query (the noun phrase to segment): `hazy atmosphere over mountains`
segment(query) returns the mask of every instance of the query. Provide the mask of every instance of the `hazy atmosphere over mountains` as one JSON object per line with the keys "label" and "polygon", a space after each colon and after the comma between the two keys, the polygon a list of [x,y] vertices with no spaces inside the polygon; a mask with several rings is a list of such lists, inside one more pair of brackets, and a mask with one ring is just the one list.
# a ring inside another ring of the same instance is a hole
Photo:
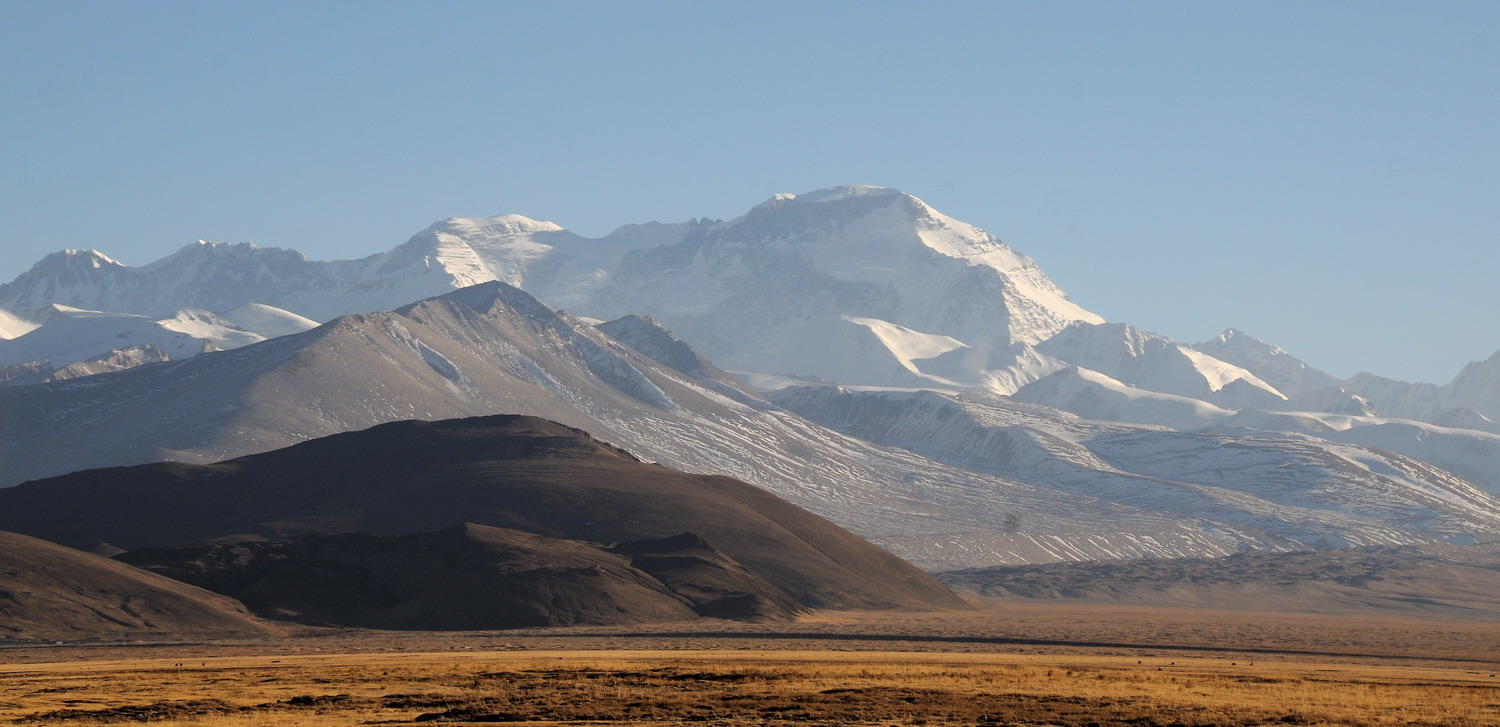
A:
{"label": "hazy atmosphere over mountains", "polygon": [[5,485],[84,468],[172,459],[206,463],[391,421],[511,413],[539,415],[584,429],[645,458],[696,472],[731,475],[761,485],[926,567],[957,567],[1077,559],[1220,555],[1239,551],[1483,541],[1500,532],[1500,357],[1473,364],[1441,388],[1362,376],[1342,381],[1238,330],[1192,345],[1101,317],[1074,304],[1031,260],[988,233],[892,188],[859,186],[777,195],[734,219],[632,224],[596,240],[518,214],[443,220],[387,251],[350,261],[316,262],[292,250],[197,242],[138,269],[93,250],[59,251],[0,288],[10,338],[0,342],[0,467]]}

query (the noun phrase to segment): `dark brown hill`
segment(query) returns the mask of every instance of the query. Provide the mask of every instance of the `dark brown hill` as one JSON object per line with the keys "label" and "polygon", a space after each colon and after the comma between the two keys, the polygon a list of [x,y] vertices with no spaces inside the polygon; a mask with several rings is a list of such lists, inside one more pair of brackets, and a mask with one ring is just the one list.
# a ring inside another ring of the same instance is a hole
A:
{"label": "dark brown hill", "polygon": [[165,463],[85,471],[0,490],[0,527],[83,547],[104,541],[127,550],[201,543],[291,539],[310,534],[364,533],[391,535],[430,532],[469,522],[567,540],[620,544],[697,532],[714,548],[807,608],[918,608],[962,606],[962,600],[918,569],[820,518],[761,489],[730,478],[688,474],[644,462],[577,429],[532,416],[493,416],[435,422],[399,422],[311,441],[279,450],[208,465]]}
{"label": "dark brown hill", "polygon": [[0,640],[116,640],[121,639],[269,635],[272,629],[256,621],[241,605],[226,597],[110,559],[16,533],[0,532]]}
{"label": "dark brown hill", "polygon": [[319,624],[375,628],[444,630],[690,620],[702,616],[760,620],[791,618],[800,608],[795,601],[692,534],[610,547],[469,523],[432,533],[385,537],[360,534],[310,536],[296,541],[257,541],[142,550],[122,556],[121,561],[237,598],[262,616]]}

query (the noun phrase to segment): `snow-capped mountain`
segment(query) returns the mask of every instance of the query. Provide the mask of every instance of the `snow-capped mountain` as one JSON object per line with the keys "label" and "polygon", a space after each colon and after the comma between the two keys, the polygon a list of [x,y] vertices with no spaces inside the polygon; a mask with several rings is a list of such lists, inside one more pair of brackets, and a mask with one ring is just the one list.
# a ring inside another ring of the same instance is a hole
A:
{"label": "snow-capped mountain", "polygon": [[228,351],[82,379],[0,389],[0,475],[8,483],[89,467],[172,459],[201,462],[276,448],[315,437],[401,419],[442,419],[496,412],[534,414],[590,431],[645,458],[690,471],[728,474],[766,487],[927,566],[1094,558],[1221,554],[1249,548],[1280,547],[1283,539],[1246,528],[1225,530],[1196,519],[1106,502],[979,472],[971,472],[827,430],[755,396],[644,317],[596,325],[551,310],[519,289],[493,281],[391,311],[342,317],[312,330]]}
{"label": "snow-capped mountain", "polygon": [[[99,252],[70,250],[48,256],[0,290],[0,383],[47,385],[0,387],[0,476],[16,478],[169,457],[204,462],[397,419],[526,412],[580,427],[642,455],[689,470],[730,474],[763,485],[922,563],[949,567],[1046,559],[1221,554],[1244,549],[1401,542],[1485,532],[1494,501],[1461,481],[1500,493],[1500,356],[1470,365],[1448,386],[1399,382],[1365,373],[1342,381],[1235,329],[1195,346],[1102,318],[1074,304],[1028,259],[981,229],[942,214],[912,195],[880,187],[837,187],[801,195],[778,195],[734,219],[626,225],[599,239],[516,214],[446,218],[390,250],[354,260],[314,261],[293,250],[198,241],[146,266],[128,267]],[[886,390],[857,392],[864,422],[837,418],[853,399],[789,388],[813,382]],[[75,378],[147,363],[162,364],[85,381]],[[841,435],[785,409],[795,408]]]}
{"label": "snow-capped mountain", "polygon": [[1445,409],[1442,403],[1441,388],[1433,384],[1399,381],[1367,372],[1361,372],[1341,383],[1340,388],[1349,393],[1359,396],[1369,402],[1378,414],[1416,420],[1428,420],[1441,415]]}
{"label": "snow-capped mountain", "polygon": [[1275,534],[1298,546],[1386,544],[1430,537],[1471,542],[1474,534],[1500,526],[1500,500],[1445,472],[1390,452],[1305,438],[1235,436],[1103,423],[1077,418],[1052,409],[981,394],[959,396],[930,392],[857,391],[824,386],[788,388],[774,394],[772,400],[824,426],[883,445],[900,447],[952,465],[1027,482],[1044,483],[1073,494]]}
{"label": "snow-capped mountain", "polygon": [[1,306],[23,314],[56,304],[81,309],[159,317],[169,316],[184,308],[220,312],[259,302],[319,320],[368,307],[373,310],[489,279],[488,272],[465,278],[461,271],[449,272],[442,250],[405,245],[391,251],[355,261],[312,262],[299,252],[279,248],[198,241],[148,265],[130,268],[95,250],[69,250],[49,255],[0,290]]}
{"label": "snow-capped mountain", "polygon": [[1443,427],[1499,432],[1495,421],[1500,418],[1500,351],[1484,361],[1471,362],[1449,383],[1441,387],[1431,384],[1402,382],[1363,371],[1345,381],[1312,367],[1278,347],[1229,328],[1217,338],[1193,346],[1199,350],[1248,370],[1291,398],[1282,408],[1292,411],[1307,411],[1405,419],[1426,422]]}
{"label": "snow-capped mountain", "polygon": [[1292,411],[1307,411],[1360,416],[1376,416],[1378,412],[1370,401],[1358,395],[1349,393],[1339,386],[1335,386],[1313,391],[1290,399],[1283,408]]}
{"label": "snow-capped mountain", "polygon": [[[149,265],[132,269],[96,251],[65,251],[49,256],[0,290],[0,306],[21,313],[52,305],[160,317],[184,308],[221,312],[252,303],[271,305],[319,321],[343,314],[387,309],[492,279],[522,286],[553,306],[605,319],[636,313],[657,317],[722,366],[776,373],[808,374],[861,383],[902,385],[948,378],[920,372],[920,360],[962,348],[970,352],[937,363],[948,375],[978,381],[991,351],[1041,341],[1073,321],[1099,322],[1103,320],[1073,303],[1028,259],[983,230],[940,213],[912,195],[879,187],[838,187],[803,195],[780,195],[731,221],[694,220],[685,223],[628,225],[601,239],[582,238],[554,224],[517,215],[443,220],[388,252],[352,261],[313,262],[293,250],[198,242]],[[838,342],[844,354],[808,358],[806,342],[827,339]],[[958,371],[957,361],[976,368]]]}
{"label": "snow-capped mountain", "polygon": [[1079,367],[1068,367],[1025,385],[1011,395],[1012,400],[1055,408],[1097,421],[1145,424],[1178,429],[1199,429],[1216,420],[1233,416],[1235,412],[1195,398],[1152,391],[1129,385],[1096,371]]}
{"label": "snow-capped mountain", "polygon": [[[917,198],[889,188],[839,187],[803,195],[779,195],[732,221],[689,225],[675,241],[627,253],[580,312],[603,317],[637,311],[658,317],[706,355],[727,368],[825,376],[830,359],[801,359],[806,340],[827,335],[883,361],[865,360],[857,377],[911,369],[913,360],[936,356],[960,346],[986,350],[1043,340],[1073,321],[1099,322],[1103,320],[1073,303],[1031,261],[984,231],[940,213]],[[550,301],[559,297],[544,286],[538,293]]]}
{"label": "snow-capped mountain", "polygon": [[0,340],[8,340],[18,337],[35,329],[38,325],[0,308]]}
{"label": "snow-capped mountain", "polygon": [[[315,262],[293,250],[199,241],[144,267],[129,267],[95,250],[66,250],[46,257],[0,290],[0,339],[20,337],[55,304],[109,313],[128,313],[160,320],[188,308],[223,316],[247,305],[267,305],[319,322],[349,313],[392,309],[411,301],[494,279],[523,287],[553,306],[602,320],[637,313],[657,317],[721,367],[741,372],[858,385],[1008,393],[1075,365],[1144,391],[1196,398],[1222,408],[1326,411],[1478,426],[1500,418],[1500,363],[1475,364],[1447,387],[1395,381],[1364,373],[1342,382],[1274,346],[1234,330],[1192,347],[1120,323],[1110,324],[1073,303],[1028,259],[981,229],[942,214],[914,196],[890,188],[850,186],[776,196],[736,219],[626,225],[597,240],[576,235],[557,224],[513,214],[443,219],[389,251],[354,260]],[[32,351],[41,360],[72,356],[68,352]]]}
{"label": "snow-capped mountain", "polygon": [[1466,429],[1496,433],[1500,433],[1500,421],[1482,414],[1468,407],[1459,407],[1447,411],[1435,418],[1431,423],[1440,426],[1454,428]]}
{"label": "snow-capped mountain", "polygon": [[286,310],[258,303],[250,303],[212,316],[227,327],[255,333],[265,338],[272,338],[304,331],[316,327],[317,322]]}
{"label": "snow-capped mountain", "polygon": [[[123,370],[154,363],[162,363],[172,360],[169,354],[150,344],[140,345],[114,349],[105,354],[88,359],[81,360],[50,371],[38,367],[38,373],[45,371],[45,376],[38,375],[33,381],[13,381],[14,384],[31,383],[41,383],[66,380]],[[21,365],[23,369],[28,365]]]}
{"label": "snow-capped mountain", "polygon": [[119,273],[127,267],[97,250],[66,249],[46,256],[10,283],[0,286],[0,306],[15,312],[42,311],[55,304],[87,309],[106,307],[98,305],[101,296],[119,285]]}
{"label": "snow-capped mountain", "polygon": [[1286,401],[1286,396],[1251,372],[1157,334],[1144,331],[1123,323],[1100,324],[1074,323],[1036,346],[1040,352],[1074,365],[1096,371],[1140,389],[1195,398],[1228,408],[1265,408],[1277,406]]}
{"label": "snow-capped mountain", "polygon": [[1293,399],[1338,386],[1341,382],[1335,377],[1311,366],[1277,346],[1257,339],[1231,327],[1215,338],[1193,345],[1194,349],[1251,372],[1286,396]]}
{"label": "snow-capped mountain", "polygon": [[[1441,395],[1446,410],[1467,409],[1488,420],[1500,420],[1500,350],[1487,359],[1471,363],[1465,366],[1453,380],[1442,388]],[[1469,417],[1462,412],[1456,412],[1452,416]]]}
{"label": "snow-capped mountain", "polygon": [[1065,369],[1023,387],[1009,399],[1062,410],[1095,421],[1146,425],[1182,431],[1251,437],[1291,437],[1377,448],[1425,462],[1462,478],[1488,492],[1500,494],[1500,435],[1482,431],[1445,427],[1418,421],[1353,413],[1259,410],[1237,411],[1212,405],[1202,400],[1140,389],[1093,371],[1074,367]]}
{"label": "snow-capped mountain", "polygon": [[[289,312],[263,305],[244,306],[220,315],[200,310],[179,310],[169,317],[158,319],[136,314],[94,311],[53,304],[46,310],[43,324],[18,337],[0,341],[0,367],[40,362],[53,369],[61,369],[73,363],[96,360],[104,365],[114,352],[149,347],[152,352],[174,359],[187,358],[203,352],[236,348],[277,336],[309,329],[317,324]],[[126,355],[113,357],[114,362],[123,365],[135,361],[142,363],[156,359],[155,355],[136,356]]]}
{"label": "snow-capped mountain", "polygon": [[[388,313],[345,317],[308,332],[182,361],[78,381],[16,388],[0,394],[10,439],[0,440],[0,471],[18,479],[80,467],[171,458],[200,461],[267,449],[328,433],[404,418],[441,418],[496,411],[533,413],[589,429],[648,458],[694,470],[741,476],[817,508],[905,555],[930,565],[1231,552],[1247,548],[1282,548],[1311,543],[1396,542],[1444,536],[1396,522],[1362,523],[1331,516],[1271,515],[1247,519],[1226,504],[1215,518],[1193,512],[1169,494],[1154,506],[1116,502],[1085,490],[1064,491],[1041,475],[1039,483],[961,469],[828,431],[757,397],[652,321],[636,316],[596,326],[555,313],[517,289],[492,282]],[[141,411],[171,412],[171,416],[142,417]]]}

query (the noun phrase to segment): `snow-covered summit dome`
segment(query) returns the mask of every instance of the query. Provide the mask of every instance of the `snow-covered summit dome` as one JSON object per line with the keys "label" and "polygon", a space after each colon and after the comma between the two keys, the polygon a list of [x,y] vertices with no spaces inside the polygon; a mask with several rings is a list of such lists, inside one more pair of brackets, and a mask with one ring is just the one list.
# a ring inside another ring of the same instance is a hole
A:
{"label": "snow-covered summit dome", "polygon": [[559,232],[566,229],[552,221],[537,220],[518,214],[504,214],[491,217],[453,217],[440,221],[429,228],[429,232],[446,232],[454,234],[472,234],[483,231],[491,235],[516,235],[540,232]]}
{"label": "snow-covered summit dome", "polygon": [[904,196],[916,199],[897,189],[870,185],[844,185],[825,188],[801,194],[785,193],[776,194],[756,208],[772,207],[792,202],[809,203],[827,203],[859,198],[898,197]]}

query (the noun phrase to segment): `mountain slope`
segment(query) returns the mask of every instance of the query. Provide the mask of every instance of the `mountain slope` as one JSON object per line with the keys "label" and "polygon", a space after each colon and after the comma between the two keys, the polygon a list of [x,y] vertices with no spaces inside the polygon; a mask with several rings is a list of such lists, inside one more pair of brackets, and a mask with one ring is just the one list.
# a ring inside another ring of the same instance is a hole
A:
{"label": "mountain slope", "polygon": [[55,369],[74,363],[107,356],[114,351],[149,346],[173,359],[187,358],[207,350],[226,350],[262,341],[268,337],[307,329],[315,325],[290,313],[266,306],[238,311],[240,323],[233,323],[207,311],[181,310],[167,318],[157,319],[135,314],[101,312],[53,305],[47,318],[39,327],[11,340],[0,341],[0,367],[36,361],[44,362]]}
{"label": "mountain slope", "polygon": [[[1055,408],[1094,420],[1148,425],[1235,438],[1290,438],[1357,445],[1383,450],[1421,461],[1457,476],[1492,494],[1500,494],[1500,435],[1477,430],[1446,427],[1410,420],[1365,415],[1314,411],[1230,411],[1196,399],[1157,393],[1128,386],[1091,370],[1073,368],[1062,370],[1025,386],[1011,395],[1012,400]],[[1307,401],[1305,397],[1289,404]]]}
{"label": "mountain slope", "polygon": [[994,597],[1045,599],[1070,598],[1125,603],[1259,610],[1273,606],[1284,611],[1397,614],[1429,618],[1493,620],[1500,616],[1500,549],[1492,545],[1359,548],[1339,551],[1239,554],[1225,558],[1065,564],[974,569],[942,573],[938,577],[956,588]]}
{"label": "mountain slope", "polygon": [[[838,187],[802,195],[779,195],[733,221],[692,225],[676,241],[628,253],[580,312],[606,317],[632,312],[655,315],[712,359],[729,368],[742,368],[742,358],[758,353],[761,341],[784,340],[805,319],[830,316],[873,320],[926,335],[948,337],[981,349],[1042,340],[1071,321],[1098,322],[1102,319],[1072,303],[1031,261],[980,229],[945,216],[910,194],[879,187]],[[756,361],[767,372],[788,371],[789,365]],[[546,286],[535,289],[544,300],[556,299],[558,292]]]}
{"label": "mountain slope", "polygon": [[134,551],[117,557],[125,562],[238,599],[262,616],[352,627],[444,630],[683,621],[705,616],[744,619],[786,619],[804,609],[788,595],[693,534],[612,546],[467,523],[435,532],[383,537],[366,534],[315,535],[292,541],[252,541]]}
{"label": "mountain slope", "polygon": [[[918,563],[936,566],[1081,558],[1161,556],[1230,552],[1262,543],[1204,527],[1197,521],[1073,496],[1049,488],[963,470],[831,432],[744,391],[732,379],[704,368],[696,355],[658,327],[638,320],[596,326],[551,311],[526,293],[500,283],[487,283],[386,313],[344,317],[309,331],[230,351],[74,381],[0,389],[0,482],[8,484],[77,469],[174,459],[201,463],[282,447],[296,442],[402,419],[443,419],[505,412],[541,416],[592,432],[643,457],[689,471],[729,475],[766,488]],[[1023,512],[1028,526],[1019,530],[1007,524]]]}
{"label": "mountain slope", "polygon": [[1467,364],[1453,380],[1442,388],[1442,398],[1447,409],[1463,407],[1469,409],[1490,420],[1500,419],[1500,350],[1488,359]]}
{"label": "mountain slope", "polygon": [[211,465],[159,464],[85,471],[0,491],[0,528],[11,528],[68,543],[108,542],[128,550],[215,540],[278,538],[314,533],[412,534],[470,522],[556,538],[610,543],[665,538],[685,532],[704,533],[711,545],[807,607],[868,608],[958,606],[960,601],[915,568],[818,517],[756,487],[729,478],[687,474],[643,462],[576,429],[534,417],[496,416],[436,422],[401,422],[315,440],[284,449]]}
{"label": "mountain slope", "polygon": [[1232,409],[1274,407],[1285,401],[1287,397],[1249,371],[1178,343],[1164,336],[1144,331],[1122,323],[1095,325],[1077,322],[1037,345],[1038,351],[1077,366],[1099,372],[1132,386],[1155,392],[1195,398]]}
{"label": "mountain slope", "polygon": [[[115,349],[104,355],[78,361],[50,371],[45,377],[35,382],[25,383],[40,383],[50,381],[59,381],[123,370],[152,363],[159,363],[170,361],[171,357],[162,350],[151,344],[145,344]],[[50,364],[45,365],[50,369]]]}
{"label": "mountain slope", "polygon": [[353,261],[311,261],[297,251],[245,243],[233,244],[199,241],[145,266],[128,267],[97,251],[69,250],[49,255],[9,283],[0,286],[0,306],[23,314],[55,305],[160,318],[185,308],[227,313],[256,303],[279,308],[310,319],[323,320],[352,312],[387,309],[424,297],[495,278],[467,247],[443,246],[436,240],[416,238],[392,250]]}
{"label": "mountain slope", "polygon": [[0,531],[0,640],[42,640],[133,639],[149,637],[270,636],[272,630],[254,620],[241,605],[225,597],[93,554],[16,533]]}
{"label": "mountain slope", "polygon": [[47,257],[0,290],[0,305],[22,314],[54,304],[163,318],[184,307],[223,313],[257,302],[316,320],[391,308],[459,288],[496,280],[523,287],[551,305],[603,319],[639,313],[658,317],[713,360],[731,369],[753,365],[765,372],[794,372],[806,361],[765,356],[766,350],[795,354],[798,332],[813,318],[854,322],[846,333],[872,335],[882,356],[899,361],[909,347],[891,338],[949,341],[983,351],[1042,340],[1070,322],[1103,320],[1073,303],[1030,261],[985,231],[942,214],[911,195],[879,187],[837,187],[802,195],[779,195],[735,220],[623,226],[604,238],[586,239],[553,224],[516,215],[444,219],[389,251],[353,261],[309,261],[297,251],[199,241],[147,266],[131,268],[95,251],[64,251]]}
{"label": "mountain slope", "polygon": [[1226,330],[1216,338],[1194,345],[1194,349],[1249,371],[1290,398],[1297,398],[1339,385],[1340,381],[1331,375],[1312,367],[1278,347],[1231,328]]}
{"label": "mountain slope", "polygon": [[1055,408],[1095,420],[1155,425],[1180,429],[1198,429],[1215,420],[1233,416],[1234,412],[1195,398],[1151,391],[1128,385],[1096,371],[1079,367],[1070,367],[1055,372],[1021,387],[1011,395],[1012,400]]}
{"label": "mountain slope", "polygon": [[1404,382],[1383,377],[1367,372],[1361,372],[1342,382],[1341,388],[1368,401],[1379,416],[1426,421],[1440,416],[1444,411],[1441,388],[1433,384]]}
{"label": "mountain slope", "polygon": [[1450,474],[1387,452],[1302,438],[1191,433],[1078,419],[1057,411],[997,397],[947,395],[934,392],[851,391],[832,387],[808,387],[779,391],[772,399],[805,417],[836,430],[885,445],[901,447],[948,464],[1028,482],[1044,483],[1068,493],[1179,516],[1200,518],[1225,531],[1261,539],[1278,547],[1317,547],[1414,543],[1441,541],[1471,542],[1500,533],[1500,501]]}
{"label": "mountain slope", "polygon": [[0,311],[0,340],[9,340],[20,336],[36,328],[35,324],[1,308]]}

